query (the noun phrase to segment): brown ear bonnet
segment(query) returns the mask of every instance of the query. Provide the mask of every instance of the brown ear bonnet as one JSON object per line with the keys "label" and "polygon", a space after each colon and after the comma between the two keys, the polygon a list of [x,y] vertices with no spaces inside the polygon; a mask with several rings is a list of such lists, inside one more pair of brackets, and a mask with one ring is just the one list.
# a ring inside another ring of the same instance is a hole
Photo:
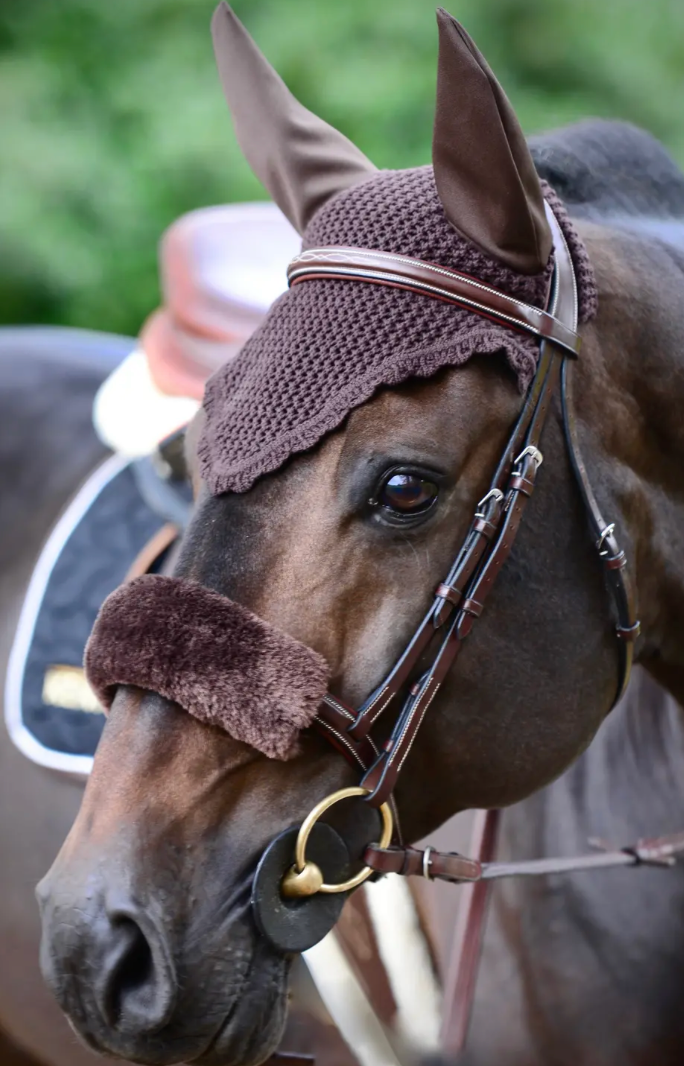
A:
{"label": "brown ear bonnet", "polygon": [[[409,256],[459,271],[540,308],[545,302],[551,269],[551,238],[542,199],[551,204],[568,241],[579,283],[580,321],[587,321],[596,311],[596,288],[586,252],[558,197],[538,179],[521,128],[502,89],[464,29],[445,12],[438,12],[439,58],[433,165],[400,171],[378,171],[338,133],[297,104],[228,7],[223,3],[215,14],[213,28],[218,64],[238,136],[250,164],[289,218],[303,233],[303,247],[348,246]],[[346,280],[321,279],[294,286],[281,298],[235,360],[217,372],[208,382],[204,403],[206,418],[198,449],[201,473],[212,493],[247,491],[258,477],[275,470],[291,456],[315,445],[380,388],[397,385],[412,377],[429,377],[444,366],[460,366],[474,354],[503,353],[524,391],[532,377],[538,353],[537,341],[469,311],[409,292]]]}
{"label": "brown ear bonnet", "polygon": [[288,759],[297,753],[299,732],[310,725],[328,686],[328,667],[323,657],[225,597],[190,581],[150,574],[129,582],[110,595],[101,609],[86,648],[85,665],[88,681],[105,708],[110,706],[119,684],[129,684],[158,693],[178,704],[201,721],[221,727],[234,737],[274,759]]}

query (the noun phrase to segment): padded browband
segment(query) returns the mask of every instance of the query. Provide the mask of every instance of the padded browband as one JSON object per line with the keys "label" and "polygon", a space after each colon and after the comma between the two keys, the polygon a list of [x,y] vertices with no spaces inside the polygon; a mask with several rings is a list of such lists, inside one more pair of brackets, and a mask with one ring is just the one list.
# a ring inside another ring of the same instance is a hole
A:
{"label": "padded browband", "polygon": [[548,312],[516,299],[458,272],[402,255],[351,247],[311,248],[294,257],[287,269],[288,285],[293,286],[304,281],[325,278],[360,280],[376,284],[399,288],[467,307],[474,312],[495,320],[510,328],[517,328],[557,344],[574,357],[580,349],[580,339],[577,333]]}

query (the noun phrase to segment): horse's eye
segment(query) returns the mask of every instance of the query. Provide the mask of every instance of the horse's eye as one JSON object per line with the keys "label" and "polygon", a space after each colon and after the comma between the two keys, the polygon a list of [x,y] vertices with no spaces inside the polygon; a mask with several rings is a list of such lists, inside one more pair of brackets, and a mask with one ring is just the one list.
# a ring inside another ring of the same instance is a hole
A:
{"label": "horse's eye", "polygon": [[414,475],[403,473],[395,473],[384,482],[377,496],[377,503],[395,513],[403,516],[417,515],[425,512],[431,508],[438,496],[438,486],[430,480]]}

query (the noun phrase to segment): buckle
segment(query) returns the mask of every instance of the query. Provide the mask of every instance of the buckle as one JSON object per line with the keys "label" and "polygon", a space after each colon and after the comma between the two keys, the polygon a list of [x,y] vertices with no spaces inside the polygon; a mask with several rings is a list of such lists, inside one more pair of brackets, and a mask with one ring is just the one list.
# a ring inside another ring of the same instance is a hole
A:
{"label": "buckle", "polygon": [[494,499],[498,502],[501,502],[504,498],[503,492],[497,488],[493,488],[478,502],[475,517],[485,519],[487,517],[483,510],[484,506],[490,499]]}
{"label": "buckle", "polygon": [[596,543],[596,546],[600,556],[604,557],[608,555],[608,550],[603,550],[603,545],[606,539],[614,533],[615,529],[615,523],[611,523],[605,527],[601,533]]}
{"label": "buckle", "polygon": [[539,449],[531,445],[527,445],[514,461],[514,465],[521,463],[522,459],[528,455],[530,455],[538,468],[543,463],[543,455]]}

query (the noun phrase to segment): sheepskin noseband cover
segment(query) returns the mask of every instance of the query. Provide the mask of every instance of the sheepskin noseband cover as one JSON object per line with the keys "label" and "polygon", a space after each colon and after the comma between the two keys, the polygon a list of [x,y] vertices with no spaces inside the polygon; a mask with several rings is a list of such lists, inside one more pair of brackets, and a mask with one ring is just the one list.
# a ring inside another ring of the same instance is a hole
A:
{"label": "sheepskin noseband cover", "polygon": [[106,710],[110,707],[118,685],[129,684],[155,692],[175,702],[199,720],[217,726],[271,758],[287,760],[297,753],[299,731],[311,725],[328,683],[328,667],[322,656],[227,598],[190,581],[158,575],[146,575],[129,582],[110,595],[101,608],[84,654],[87,679]]}

